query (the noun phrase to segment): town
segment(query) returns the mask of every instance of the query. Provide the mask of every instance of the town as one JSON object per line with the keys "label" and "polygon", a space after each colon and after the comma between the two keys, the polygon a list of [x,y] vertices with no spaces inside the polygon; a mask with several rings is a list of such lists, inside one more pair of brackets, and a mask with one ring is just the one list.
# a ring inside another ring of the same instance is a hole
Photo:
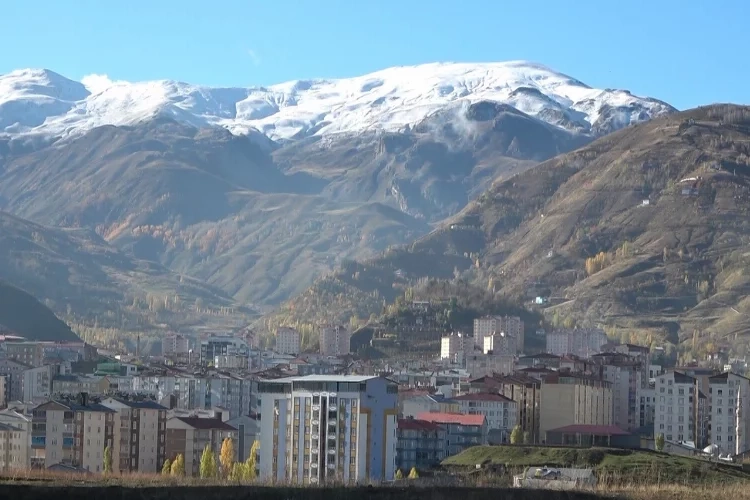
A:
{"label": "town", "polygon": [[[273,333],[274,347],[263,350],[254,331],[205,334],[195,339],[175,332],[163,338],[161,356],[115,353],[81,342],[29,341],[8,331],[0,338],[0,461],[1,471],[47,470],[86,474],[181,474],[198,478],[211,474],[205,466],[206,456],[215,464],[250,464],[248,475],[272,483],[322,484],[332,482],[351,484],[381,482],[433,473],[446,460],[479,445],[641,449],[727,462],[742,461],[750,448],[750,382],[745,361],[718,356],[689,366],[666,366],[664,355],[648,347],[614,342],[600,328],[553,328],[548,331],[528,329],[519,316],[481,316],[474,319],[472,332],[433,332],[433,353],[368,359],[352,351],[357,333],[342,325],[321,325],[318,351],[303,350],[299,331],[281,326]],[[409,307],[416,311],[429,311],[429,303],[415,301]],[[375,345],[388,335],[373,335],[368,345]],[[408,328],[418,339],[421,329]],[[426,312],[417,322],[425,325]]]}

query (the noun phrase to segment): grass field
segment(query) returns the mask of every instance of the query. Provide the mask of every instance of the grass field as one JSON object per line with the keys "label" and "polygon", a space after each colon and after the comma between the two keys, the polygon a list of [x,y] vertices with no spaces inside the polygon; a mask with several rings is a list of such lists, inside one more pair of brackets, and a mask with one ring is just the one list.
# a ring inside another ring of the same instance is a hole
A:
{"label": "grass field", "polygon": [[582,449],[570,448],[511,446],[480,446],[468,449],[443,461],[443,466],[462,467],[473,467],[481,463],[503,464],[513,470],[521,470],[526,467],[533,466],[568,467],[593,467],[600,479],[600,483],[608,484],[657,485],[663,484],[684,485],[733,483],[739,481],[750,481],[750,473],[744,471],[741,466],[722,463],[713,463],[698,459],[671,455],[645,450],[630,450],[599,448]]}

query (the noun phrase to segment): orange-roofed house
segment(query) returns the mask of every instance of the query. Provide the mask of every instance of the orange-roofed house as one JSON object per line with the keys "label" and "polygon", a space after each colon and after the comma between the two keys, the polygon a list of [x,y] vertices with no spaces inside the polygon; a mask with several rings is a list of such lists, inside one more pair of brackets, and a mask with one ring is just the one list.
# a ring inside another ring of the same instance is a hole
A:
{"label": "orange-roofed house", "polygon": [[487,444],[488,432],[487,421],[484,415],[473,415],[458,413],[444,413],[427,412],[418,414],[416,419],[438,424],[445,429],[448,443],[447,447],[448,457],[457,454],[469,447]]}

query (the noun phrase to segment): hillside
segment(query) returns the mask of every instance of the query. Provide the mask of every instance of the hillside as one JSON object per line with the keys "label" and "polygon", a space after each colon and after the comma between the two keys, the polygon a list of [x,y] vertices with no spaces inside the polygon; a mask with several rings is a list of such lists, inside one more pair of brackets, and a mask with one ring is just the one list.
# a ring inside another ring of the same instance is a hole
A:
{"label": "hillside", "polygon": [[546,314],[573,318],[580,323],[603,323],[615,332],[640,331],[645,341],[691,339],[699,350],[701,344],[729,341],[739,350],[743,350],[750,325],[746,255],[750,238],[747,215],[750,208],[750,111],[743,107],[718,105],[693,110],[631,127],[600,139],[576,151],[556,157],[510,179],[500,181],[443,226],[409,246],[368,262],[367,268],[379,271],[360,287],[344,271],[327,278],[348,282],[361,293],[386,295],[400,280],[415,281],[428,276],[445,276],[453,272],[521,303],[541,294],[552,299]]}
{"label": "hillside", "polygon": [[[185,328],[213,323],[217,321],[241,324],[254,316],[254,311],[236,306],[231,298],[219,291],[187,276],[176,274],[157,264],[128,257],[109,245],[91,231],[53,228],[32,223],[0,211],[0,279],[24,290],[43,302],[60,316],[72,322],[96,323],[99,327],[117,328],[127,331],[160,326],[163,322]],[[216,319],[213,314],[223,309],[228,313]]]}
{"label": "hillside", "polygon": [[69,326],[55,316],[54,313],[27,293],[20,289],[0,280],[0,332],[4,333],[11,332],[31,340],[58,341],[75,341],[80,340],[70,328]]}

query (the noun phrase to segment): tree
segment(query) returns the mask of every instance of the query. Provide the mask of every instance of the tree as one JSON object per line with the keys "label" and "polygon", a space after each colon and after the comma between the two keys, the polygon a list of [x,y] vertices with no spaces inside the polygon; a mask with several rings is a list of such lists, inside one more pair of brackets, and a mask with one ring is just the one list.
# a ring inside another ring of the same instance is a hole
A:
{"label": "tree", "polygon": [[401,470],[399,469],[398,468],[395,474],[395,478],[396,480],[400,480],[403,479],[403,474]]}
{"label": "tree", "polygon": [[412,467],[412,468],[408,476],[408,479],[417,479],[419,476],[416,467]]}
{"label": "tree", "polygon": [[185,468],[184,457],[182,454],[178,454],[173,462],[172,461],[170,473],[174,476],[185,476]]}
{"label": "tree", "polygon": [[104,470],[104,474],[108,474],[112,472],[112,451],[110,446],[106,446],[104,450],[104,464],[103,462]]}
{"label": "tree", "polygon": [[656,450],[660,452],[664,450],[665,441],[664,434],[660,433],[656,435],[655,442],[655,446]]}
{"label": "tree", "polygon": [[167,458],[164,462],[161,472],[161,474],[166,476],[171,474],[171,470],[172,462]]}
{"label": "tree", "polygon": [[203,451],[201,458],[199,470],[200,477],[203,479],[212,478],[216,477],[216,463],[213,451],[211,450],[210,445],[206,445]]}
{"label": "tree", "polygon": [[229,481],[243,481],[246,477],[246,464],[241,462],[234,462],[229,472],[228,477]]}
{"label": "tree", "polygon": [[228,477],[234,463],[234,452],[233,441],[229,438],[225,438],[222,443],[220,454],[221,472],[222,476]]}
{"label": "tree", "polygon": [[251,480],[255,479],[256,475],[257,463],[257,456],[260,446],[260,442],[256,439],[251,447],[249,455],[245,462],[244,467],[244,471],[243,479],[247,480]]}
{"label": "tree", "polygon": [[523,439],[523,431],[520,425],[516,425],[511,432],[510,441],[513,445],[521,444]]}

